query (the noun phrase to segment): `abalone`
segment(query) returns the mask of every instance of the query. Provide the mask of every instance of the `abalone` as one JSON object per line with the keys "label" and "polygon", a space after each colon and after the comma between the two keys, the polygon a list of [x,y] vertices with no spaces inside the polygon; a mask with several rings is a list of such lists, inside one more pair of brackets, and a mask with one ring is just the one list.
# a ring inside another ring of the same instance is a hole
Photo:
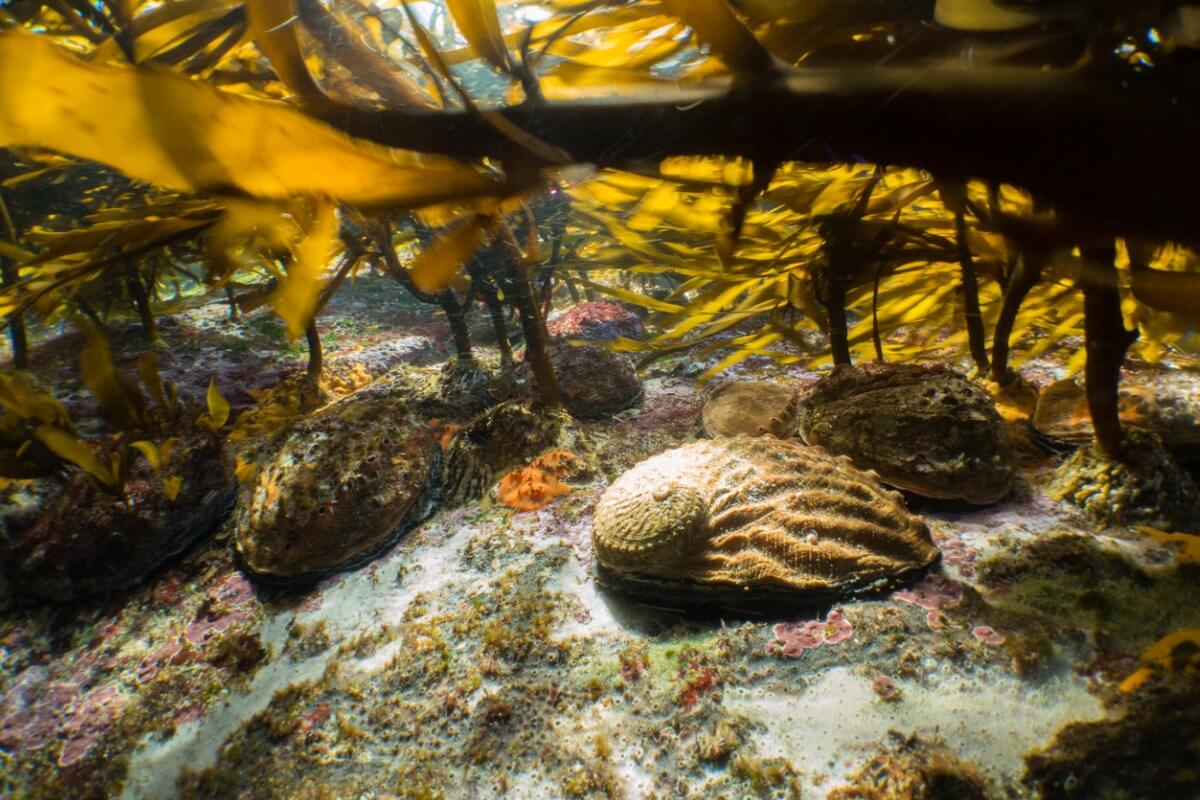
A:
{"label": "abalone", "polygon": [[[1190,375],[1162,370],[1147,370],[1122,377],[1119,398],[1119,412],[1122,425],[1143,428],[1156,434],[1169,449],[1200,451],[1200,400]],[[1091,443],[1094,435],[1085,389],[1076,380],[1064,379],[1047,386],[1039,395],[1031,423],[1040,440],[1049,445],[1072,446]]]}
{"label": "abalone", "polygon": [[799,396],[795,387],[786,383],[773,381],[732,381],[719,386],[710,394],[703,407],[702,416],[705,431],[711,437],[745,435],[758,436],[767,434],[782,438],[794,435]]}
{"label": "abalone", "polygon": [[233,521],[236,552],[241,564],[255,576],[269,583],[302,582],[362,564],[390,545],[402,533],[425,518],[435,505],[440,484],[441,455],[433,434],[387,386],[372,386],[328,405],[296,425],[262,464],[245,490]]}
{"label": "abalone", "polygon": [[990,395],[982,388],[947,367],[872,363],[860,366],[838,366],[801,397],[798,419],[799,432],[805,442],[850,458],[858,468],[875,471],[882,482],[927,498],[964,500],[973,504],[991,504],[1003,498],[1011,488],[1012,472],[1007,431]]}
{"label": "abalone", "polygon": [[656,601],[730,605],[770,598],[787,598],[815,603],[864,590],[879,589],[920,572],[939,558],[925,522],[907,511],[902,498],[848,461],[795,441],[741,436],[692,443],[652,456],[618,477],[600,498],[594,517],[593,542],[601,583]]}

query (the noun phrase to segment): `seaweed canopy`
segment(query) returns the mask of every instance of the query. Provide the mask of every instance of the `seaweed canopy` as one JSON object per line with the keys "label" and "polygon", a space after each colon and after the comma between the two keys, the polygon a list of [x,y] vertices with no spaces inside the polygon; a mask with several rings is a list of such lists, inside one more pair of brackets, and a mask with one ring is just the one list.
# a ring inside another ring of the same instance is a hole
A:
{"label": "seaweed canopy", "polygon": [[[0,14],[0,147],[21,148],[27,190],[80,160],[104,164],[135,180],[126,198],[95,198],[84,223],[54,247],[36,238],[47,219],[20,207],[8,217],[4,301],[16,344],[21,312],[33,306],[48,313],[125,290],[149,326],[157,280],[178,268],[179,247],[203,254],[192,296],[223,290],[246,307],[267,302],[320,361],[313,316],[341,280],[370,258],[456,319],[469,297],[517,308],[542,402],[558,402],[539,304],[530,279],[562,277],[571,292],[603,290],[663,313],[665,330],[645,345],[658,352],[734,335],[726,366],[747,355],[805,343],[806,327],[822,330],[835,363],[864,355],[908,358],[940,348],[966,346],[978,368],[1008,381],[1010,340],[1036,329],[1045,349],[1084,331],[1088,347],[1071,362],[1085,367],[1098,441],[1110,455],[1120,451],[1115,405],[1118,368],[1138,326],[1144,355],[1156,356],[1180,340],[1200,306],[1190,189],[1200,177],[1196,35],[1174,3],[1029,4],[1018,9],[988,0],[871,4],[704,0],[645,2],[329,2],[205,0],[170,4],[58,0]],[[552,223],[528,198],[569,174],[573,224]],[[642,275],[646,293],[631,290],[630,274]],[[1151,168],[1170,153],[1169,177]],[[460,356],[471,352],[456,326]]]}

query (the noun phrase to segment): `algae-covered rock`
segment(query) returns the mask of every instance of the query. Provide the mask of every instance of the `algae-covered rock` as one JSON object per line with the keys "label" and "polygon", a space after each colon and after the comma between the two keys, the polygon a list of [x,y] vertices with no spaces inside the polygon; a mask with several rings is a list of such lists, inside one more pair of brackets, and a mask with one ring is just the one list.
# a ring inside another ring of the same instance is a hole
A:
{"label": "algae-covered rock", "polygon": [[642,388],[632,361],[626,356],[597,345],[572,345],[564,343],[555,343],[550,346],[550,355],[557,378],[564,406],[572,416],[584,418],[600,417],[626,409],[641,399]]}
{"label": "algae-covered rock", "polygon": [[237,557],[249,572],[269,582],[303,581],[355,566],[380,553],[400,534],[429,515],[439,494],[441,453],[430,429],[412,415],[402,398],[386,385],[374,385],[326,406],[296,425],[259,466],[244,493],[233,523]]}
{"label": "algae-covered rock", "polygon": [[1006,427],[988,392],[947,367],[873,363],[860,366],[840,366],[805,393],[800,402],[799,431],[806,442],[849,457],[857,467],[875,471],[884,483],[922,496],[943,499],[961,499],[974,504],[995,503],[1008,493],[1013,478]]}
{"label": "algae-covered rock", "polygon": [[1058,469],[1049,490],[1051,496],[1080,508],[1092,524],[1101,527],[1117,524],[1141,523],[1176,531],[1200,534],[1200,489],[1190,475],[1171,458],[1156,435],[1129,427],[1124,433],[1121,459],[1104,458],[1089,446],[1079,447]]}
{"label": "algae-covered rock", "polygon": [[4,529],[0,539],[0,562],[15,600],[68,601],[103,592],[129,587],[206,535],[211,534],[228,511],[235,495],[235,486],[223,476],[218,442],[206,433],[194,431],[174,447],[167,476],[182,479],[173,501],[164,490],[162,479],[145,460],[129,453],[129,474],[122,496],[104,490],[89,476],[77,472],[67,481],[54,477],[14,483],[5,488]]}

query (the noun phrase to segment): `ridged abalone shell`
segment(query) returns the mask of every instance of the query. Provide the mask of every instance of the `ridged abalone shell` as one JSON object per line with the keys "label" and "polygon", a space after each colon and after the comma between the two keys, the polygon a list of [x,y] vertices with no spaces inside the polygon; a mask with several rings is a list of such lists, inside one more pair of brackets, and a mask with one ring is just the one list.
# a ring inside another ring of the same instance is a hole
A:
{"label": "ridged abalone shell", "polygon": [[981,387],[943,365],[931,366],[871,363],[859,366],[839,366],[815,384],[801,397],[798,419],[799,433],[806,442],[849,457],[858,468],[875,471],[882,482],[922,496],[940,499],[960,499],[975,504],[992,504],[1008,494],[1012,477],[1007,431],[990,395]]}
{"label": "ridged abalone shell", "polygon": [[235,546],[240,562],[251,573],[267,582],[284,583],[309,580],[360,564],[379,553],[401,533],[427,516],[437,498],[441,469],[440,449],[427,425],[414,418],[394,392],[371,386],[321,409],[295,427],[259,468],[243,495],[234,519]]}
{"label": "ridged abalone shell", "polygon": [[924,569],[939,557],[924,521],[907,511],[902,498],[845,460],[790,440],[741,436],[692,443],[653,456],[624,473],[603,493],[594,515],[593,542],[600,580],[623,589],[669,598],[673,592],[702,601],[706,595],[721,599],[787,595],[818,601],[889,584]]}
{"label": "ridged abalone shell", "polygon": [[732,381],[716,388],[708,397],[701,413],[705,430],[710,437],[733,436],[744,434],[752,436],[771,435],[783,438],[794,435],[798,398],[796,387],[785,382],[769,381]]}

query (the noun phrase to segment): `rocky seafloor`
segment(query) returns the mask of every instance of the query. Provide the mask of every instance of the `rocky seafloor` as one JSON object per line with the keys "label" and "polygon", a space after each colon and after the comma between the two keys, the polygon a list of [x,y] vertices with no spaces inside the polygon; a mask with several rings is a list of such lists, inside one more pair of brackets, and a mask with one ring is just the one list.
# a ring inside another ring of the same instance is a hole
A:
{"label": "rocky seafloor", "polygon": [[[1190,797],[1200,791],[1200,715],[1195,654],[1182,647],[1169,665],[1138,682],[1139,655],[1171,632],[1200,628],[1200,548],[1128,527],[1094,532],[1080,514],[1045,494],[1060,456],[1040,450],[1015,426],[1017,481],[1006,500],[984,508],[909,499],[930,525],[942,564],[914,586],[796,614],[748,619],[694,618],[676,609],[648,607],[598,591],[592,576],[591,518],[599,494],[622,472],[649,455],[699,437],[702,391],[693,378],[708,365],[682,357],[659,360],[645,372],[641,402],[609,419],[575,422],[570,441],[587,468],[566,493],[541,510],[518,513],[489,496],[459,507],[441,509],[368,566],[292,593],[258,588],[237,569],[226,529],[130,590],[71,605],[26,608],[11,596],[0,616],[0,796],[20,798],[375,798]],[[440,319],[405,320],[403,329],[353,326],[331,358],[364,361],[401,334],[409,344],[391,362],[428,363],[447,354]],[[732,375],[813,379],[815,374],[750,359]],[[1061,365],[1044,359],[1027,367],[1027,377],[1044,384],[1059,376]],[[338,334],[356,314],[353,292],[338,312]]]}

